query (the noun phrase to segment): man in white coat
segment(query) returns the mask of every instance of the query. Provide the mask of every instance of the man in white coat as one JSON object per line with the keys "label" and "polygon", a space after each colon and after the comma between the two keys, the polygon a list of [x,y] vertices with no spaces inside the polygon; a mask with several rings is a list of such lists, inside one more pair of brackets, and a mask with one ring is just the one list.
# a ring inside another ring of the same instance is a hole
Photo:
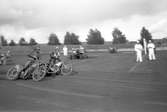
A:
{"label": "man in white coat", "polygon": [[80,45],[80,46],[79,50],[80,48],[80,53],[84,53],[85,51],[84,47]]}
{"label": "man in white coat", "polygon": [[138,40],[134,47],[134,49],[136,53],[136,62],[142,62],[143,61],[142,58],[142,52],[143,48],[139,41]]}
{"label": "man in white coat", "polygon": [[68,56],[68,49],[66,45],[63,47],[63,52],[64,56]]}
{"label": "man in white coat", "polygon": [[149,61],[150,60],[155,60],[156,59],[155,56],[155,45],[150,39],[149,42],[147,46],[148,50]]}

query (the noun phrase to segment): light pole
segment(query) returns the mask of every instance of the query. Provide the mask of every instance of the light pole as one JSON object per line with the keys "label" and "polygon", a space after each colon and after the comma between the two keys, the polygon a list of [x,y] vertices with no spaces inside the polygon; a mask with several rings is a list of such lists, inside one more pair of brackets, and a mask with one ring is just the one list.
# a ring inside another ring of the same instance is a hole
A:
{"label": "light pole", "polygon": [[145,55],[147,54],[147,43],[145,38],[143,38],[144,51]]}

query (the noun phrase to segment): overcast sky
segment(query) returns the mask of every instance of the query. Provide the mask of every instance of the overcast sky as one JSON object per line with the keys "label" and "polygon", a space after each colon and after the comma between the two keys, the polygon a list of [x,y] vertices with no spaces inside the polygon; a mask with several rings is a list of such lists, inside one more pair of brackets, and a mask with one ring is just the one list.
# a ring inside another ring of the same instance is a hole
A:
{"label": "overcast sky", "polygon": [[80,41],[85,41],[90,28],[94,29],[96,28],[100,30],[105,40],[110,41],[112,40],[112,32],[115,27],[119,28],[126,36],[128,40],[137,40],[140,36],[140,29],[144,26],[151,32],[154,38],[162,38],[167,36],[167,0],[0,0],[0,34],[5,36],[9,40],[13,39],[17,42],[21,37],[25,37],[28,41],[30,37],[35,38],[38,42],[45,43],[48,41],[48,37],[50,33],[56,33],[62,43],[66,32],[66,31],[73,32],[80,36]]}

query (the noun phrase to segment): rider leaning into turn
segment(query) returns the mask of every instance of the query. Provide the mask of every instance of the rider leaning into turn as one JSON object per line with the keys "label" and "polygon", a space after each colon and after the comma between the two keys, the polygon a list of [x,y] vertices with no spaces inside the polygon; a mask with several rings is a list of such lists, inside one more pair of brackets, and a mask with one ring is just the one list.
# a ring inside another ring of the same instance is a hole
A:
{"label": "rider leaning into turn", "polygon": [[50,53],[50,56],[49,65],[53,65],[59,63],[57,62],[61,62],[59,48],[57,46],[54,51]]}
{"label": "rider leaning into turn", "polygon": [[24,67],[23,71],[27,70],[35,61],[40,59],[40,49],[41,48],[37,47],[28,55],[27,55],[29,58],[27,62]]}

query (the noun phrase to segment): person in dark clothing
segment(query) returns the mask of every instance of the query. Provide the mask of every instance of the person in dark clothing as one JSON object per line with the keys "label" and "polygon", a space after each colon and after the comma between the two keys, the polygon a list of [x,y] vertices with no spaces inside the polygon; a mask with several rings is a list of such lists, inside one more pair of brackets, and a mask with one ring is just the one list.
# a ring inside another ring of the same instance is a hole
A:
{"label": "person in dark clothing", "polygon": [[40,48],[38,47],[36,47],[31,53],[27,55],[29,57],[28,60],[24,66],[23,71],[26,71],[35,61],[40,59]]}

